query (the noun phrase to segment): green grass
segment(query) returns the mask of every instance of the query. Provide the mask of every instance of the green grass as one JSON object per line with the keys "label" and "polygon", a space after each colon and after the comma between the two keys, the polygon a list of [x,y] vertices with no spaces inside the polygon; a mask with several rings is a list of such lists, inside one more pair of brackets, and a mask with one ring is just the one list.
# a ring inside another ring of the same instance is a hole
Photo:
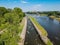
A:
{"label": "green grass", "polygon": [[47,45],[52,45],[52,42],[48,39]]}
{"label": "green grass", "polygon": [[60,18],[59,18],[55,16],[48,16],[52,19],[55,19],[60,22]]}
{"label": "green grass", "polygon": [[52,19],[55,19],[57,17],[53,16],[48,16]]}
{"label": "green grass", "polygon": [[44,28],[36,21],[36,19],[30,16],[30,20],[34,23],[35,23],[38,28],[42,33],[42,35],[47,36],[48,35]]}

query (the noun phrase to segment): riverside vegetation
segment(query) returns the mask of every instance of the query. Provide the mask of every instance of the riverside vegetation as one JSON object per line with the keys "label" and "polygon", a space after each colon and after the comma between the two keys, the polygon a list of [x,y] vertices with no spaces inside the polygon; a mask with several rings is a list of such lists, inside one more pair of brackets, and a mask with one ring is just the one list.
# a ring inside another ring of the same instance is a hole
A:
{"label": "riverside vegetation", "polygon": [[37,11],[39,12],[25,12],[28,14],[39,14],[41,16],[47,16],[52,19],[55,19],[60,22],[60,11],[45,11],[41,12]]}
{"label": "riverside vegetation", "polygon": [[23,23],[21,23],[23,18],[25,15],[20,8],[17,7],[13,9],[8,9],[4,7],[0,7],[0,45],[18,45],[18,41],[21,39],[18,35],[20,33],[21,33],[23,26],[24,25],[20,25]]}

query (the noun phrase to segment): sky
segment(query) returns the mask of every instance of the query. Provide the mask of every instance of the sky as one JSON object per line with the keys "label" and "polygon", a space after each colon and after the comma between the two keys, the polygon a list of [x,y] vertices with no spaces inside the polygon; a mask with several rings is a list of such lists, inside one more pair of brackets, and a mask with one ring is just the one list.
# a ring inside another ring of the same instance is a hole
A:
{"label": "sky", "polygon": [[21,8],[24,12],[29,11],[60,11],[60,0],[0,0],[0,7],[12,8],[17,7]]}

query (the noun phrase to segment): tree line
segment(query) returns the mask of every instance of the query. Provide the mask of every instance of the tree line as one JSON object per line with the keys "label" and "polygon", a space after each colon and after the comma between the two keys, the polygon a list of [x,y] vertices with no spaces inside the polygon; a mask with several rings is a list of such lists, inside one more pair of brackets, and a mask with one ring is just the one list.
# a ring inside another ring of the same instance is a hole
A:
{"label": "tree line", "polygon": [[60,11],[44,11],[42,12],[38,11],[36,12],[25,12],[28,14],[35,14],[39,13],[40,14],[46,14],[47,16],[51,16],[51,15],[59,17],[60,15]]}

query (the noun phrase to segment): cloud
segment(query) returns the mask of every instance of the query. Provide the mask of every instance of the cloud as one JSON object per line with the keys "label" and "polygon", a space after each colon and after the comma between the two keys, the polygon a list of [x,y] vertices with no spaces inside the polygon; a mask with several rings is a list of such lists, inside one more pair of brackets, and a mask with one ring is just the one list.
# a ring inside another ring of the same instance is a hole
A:
{"label": "cloud", "polygon": [[29,8],[33,11],[39,11],[42,6],[41,4],[38,4],[30,6],[33,8]]}
{"label": "cloud", "polygon": [[40,11],[42,7],[42,5],[40,4],[35,4],[27,6],[26,6],[22,8],[24,12],[25,10],[26,12],[29,11]]}
{"label": "cloud", "polygon": [[29,3],[23,0],[21,0],[21,4],[22,3],[24,4]]}

